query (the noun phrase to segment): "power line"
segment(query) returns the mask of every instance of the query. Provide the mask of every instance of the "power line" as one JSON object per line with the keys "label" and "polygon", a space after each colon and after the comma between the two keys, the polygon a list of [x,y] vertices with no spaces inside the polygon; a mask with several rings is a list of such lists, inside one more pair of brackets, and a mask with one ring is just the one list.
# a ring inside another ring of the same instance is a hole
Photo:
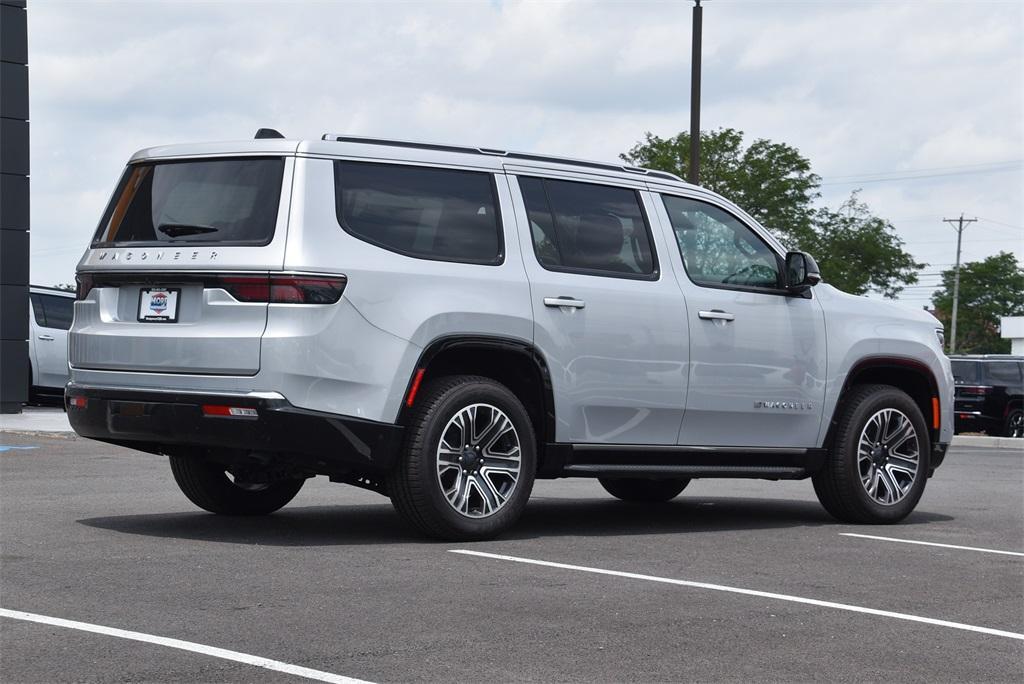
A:
{"label": "power line", "polygon": [[1012,166],[1007,167],[966,171],[915,175],[884,177],[886,178],[865,178],[842,181],[836,181],[822,182],[820,186],[862,184],[894,181],[901,180],[915,180],[970,175],[978,175],[1018,170]]}
{"label": "power line", "polygon": [[1024,163],[1024,159],[1009,160],[963,165],[910,169],[905,169],[889,171],[869,172],[842,175],[826,176],[835,180],[840,180],[884,175],[920,173],[938,171],[946,171],[970,169],[992,166],[1000,166]]}

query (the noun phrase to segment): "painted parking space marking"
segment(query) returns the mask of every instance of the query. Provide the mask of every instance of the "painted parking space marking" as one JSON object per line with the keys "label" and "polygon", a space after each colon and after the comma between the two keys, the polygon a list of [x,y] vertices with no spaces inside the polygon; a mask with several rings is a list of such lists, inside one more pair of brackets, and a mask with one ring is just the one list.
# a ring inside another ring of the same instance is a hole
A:
{"label": "painted parking space marking", "polygon": [[29,450],[39,448],[35,446],[11,445],[0,445],[0,453],[12,450]]}
{"label": "painted parking space marking", "polygon": [[909,544],[929,546],[959,550],[963,550],[1020,557],[1024,557],[1024,552],[1020,552],[990,549],[975,547],[946,544],[941,543],[912,540],[854,533],[838,533],[842,536]]}
{"label": "painted parking space marking", "polygon": [[715,584],[662,577],[612,570],[489,553],[458,549],[449,551],[452,553],[533,565],[654,582],[673,585],[752,596],[884,617],[938,626],[1024,641],[1024,633],[1020,633],[926,617],[803,597]]}
{"label": "painted parking space marking", "polygon": [[138,641],[191,652],[237,662],[277,672],[333,684],[370,684],[365,681],[253,655],[187,641],[87,623],[25,612],[0,608],[0,617],[13,619],[72,629],[124,639]]}

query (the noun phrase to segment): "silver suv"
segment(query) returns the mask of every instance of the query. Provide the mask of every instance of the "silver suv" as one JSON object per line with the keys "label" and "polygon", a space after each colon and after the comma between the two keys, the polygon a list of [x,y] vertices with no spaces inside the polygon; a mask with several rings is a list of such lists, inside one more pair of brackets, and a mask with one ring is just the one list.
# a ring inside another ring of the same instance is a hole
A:
{"label": "silver suv", "polygon": [[214,514],[267,514],[283,506],[315,475],[383,493],[407,521],[429,535],[452,539],[486,539],[508,528],[522,513],[536,478],[593,477],[614,497],[633,502],[667,502],[695,478],[812,479],[818,497],[831,515],[848,522],[893,523],[911,513],[952,438],[952,379],[937,320],[923,311],[846,295],[821,282],[812,257],[787,250],[744,211],[720,196],[658,171],[490,149],[326,135],[320,141],[294,141],[262,128],[255,141],[150,148],[132,156],[79,266],[66,404],[78,434],[169,457],[174,478],[190,501]]}

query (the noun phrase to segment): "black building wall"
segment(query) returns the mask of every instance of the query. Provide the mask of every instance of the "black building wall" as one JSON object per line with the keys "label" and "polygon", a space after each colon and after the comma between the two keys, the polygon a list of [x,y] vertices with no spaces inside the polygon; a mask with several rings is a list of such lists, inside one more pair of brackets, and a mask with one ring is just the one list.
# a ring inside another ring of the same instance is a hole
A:
{"label": "black building wall", "polygon": [[0,0],[0,413],[20,412],[22,402],[27,399],[28,377],[28,341],[29,225],[29,125],[27,31],[26,0]]}

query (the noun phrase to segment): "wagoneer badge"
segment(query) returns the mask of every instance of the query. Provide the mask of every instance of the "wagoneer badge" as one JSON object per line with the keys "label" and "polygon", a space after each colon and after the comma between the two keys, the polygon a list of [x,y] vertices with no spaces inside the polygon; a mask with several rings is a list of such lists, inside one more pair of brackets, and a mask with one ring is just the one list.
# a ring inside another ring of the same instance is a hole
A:
{"label": "wagoneer badge", "polygon": [[813,403],[809,402],[775,401],[759,401],[754,402],[754,408],[773,409],[804,410],[813,410]]}

